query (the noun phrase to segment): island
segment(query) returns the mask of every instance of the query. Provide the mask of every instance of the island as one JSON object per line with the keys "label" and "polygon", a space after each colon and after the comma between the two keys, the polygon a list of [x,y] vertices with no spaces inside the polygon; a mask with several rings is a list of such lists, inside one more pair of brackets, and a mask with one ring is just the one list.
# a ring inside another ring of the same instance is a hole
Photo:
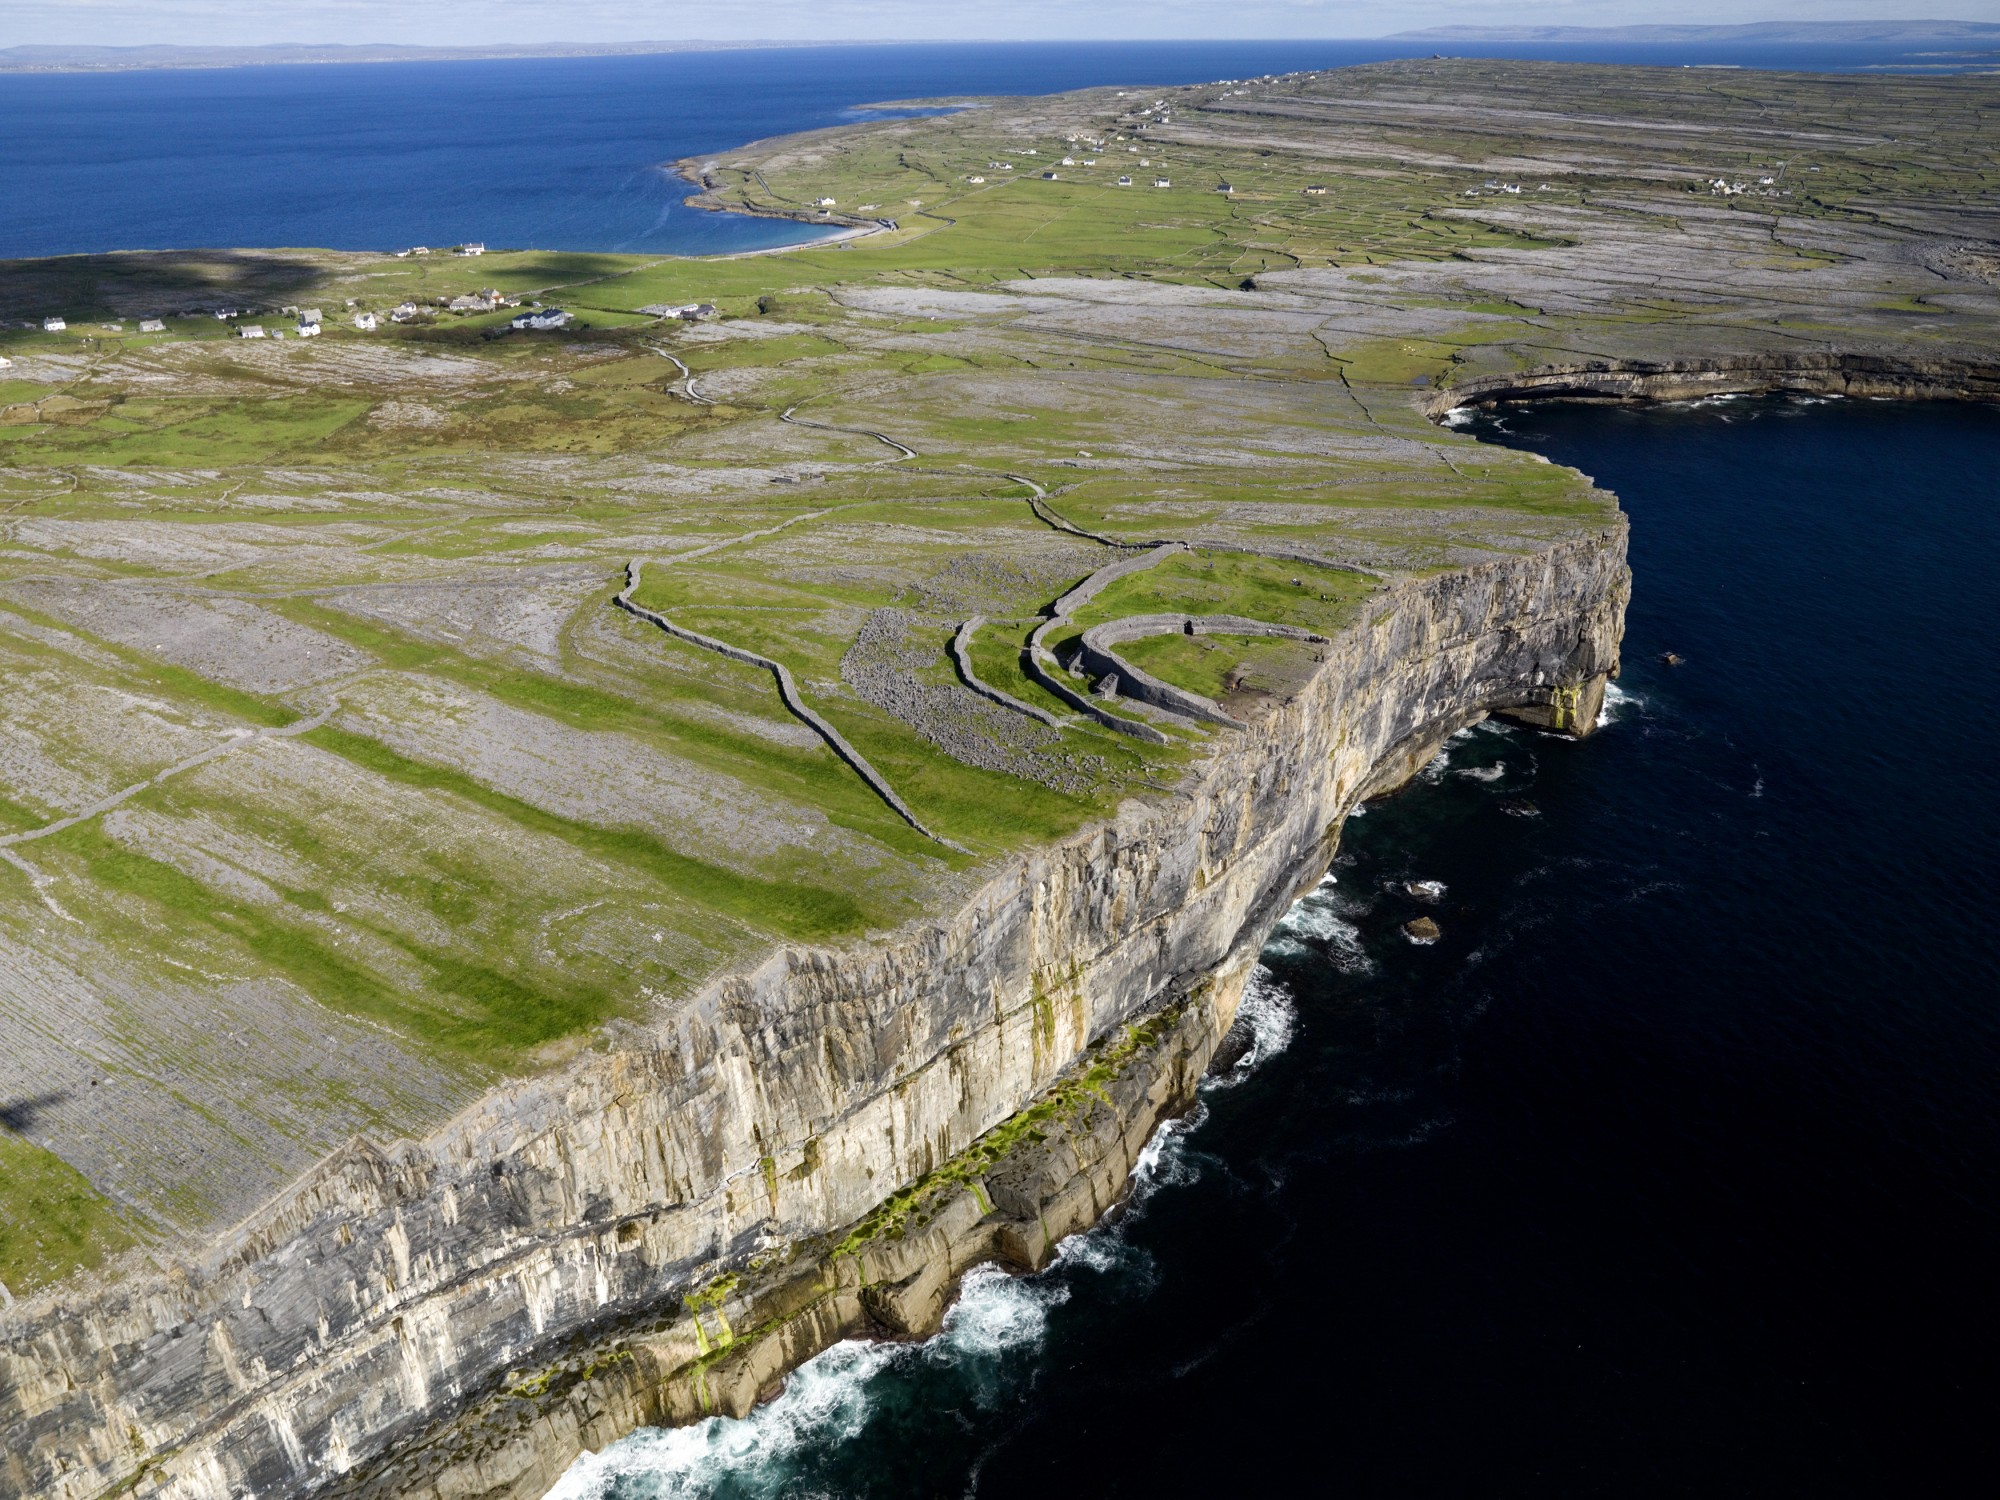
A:
{"label": "island", "polygon": [[1032,1269],[1117,1203],[1143,1146],[1230,1048],[1237,1004],[1270,927],[1325,868],[1349,813],[1406,782],[1453,732],[1496,712],[1569,737],[1595,726],[1632,586],[1618,501],[1582,474],[1453,431],[1467,408],[1513,401],[2000,396],[2000,80],[1719,73],[1436,59],[1182,87],[989,100],[753,145],[681,166],[712,209],[786,215],[850,232],[788,253],[705,260],[511,251],[115,253],[0,265],[0,1497],[540,1496],[575,1457],[637,1427],[742,1411],[838,1338],[923,1336],[973,1265]]}

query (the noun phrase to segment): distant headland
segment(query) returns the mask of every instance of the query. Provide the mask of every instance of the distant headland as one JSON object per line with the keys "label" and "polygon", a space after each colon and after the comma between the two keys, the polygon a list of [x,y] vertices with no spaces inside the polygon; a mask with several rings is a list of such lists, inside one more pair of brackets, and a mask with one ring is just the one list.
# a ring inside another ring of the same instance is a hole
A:
{"label": "distant headland", "polygon": [[410,46],[390,44],[280,44],[253,46],[140,45],[136,46],[28,45],[0,49],[0,73],[43,72],[99,72],[287,65],[617,56],[828,45],[809,41],[742,41],[692,40],[595,43],[558,42],[456,46]]}

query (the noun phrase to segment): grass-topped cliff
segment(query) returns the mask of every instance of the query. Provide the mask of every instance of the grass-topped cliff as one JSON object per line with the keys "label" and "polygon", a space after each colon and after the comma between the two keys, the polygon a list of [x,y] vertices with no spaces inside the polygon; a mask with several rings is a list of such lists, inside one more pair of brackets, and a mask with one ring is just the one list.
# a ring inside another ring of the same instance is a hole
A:
{"label": "grass-topped cliff", "polygon": [[[0,268],[0,1283],[17,1297],[134,1245],[162,1259],[217,1232],[351,1137],[421,1134],[506,1076],[548,1068],[782,943],[841,944],[950,907],[992,863],[1172,788],[1222,730],[1111,698],[1151,739],[1101,724],[1026,670],[1022,647],[1068,589],[1147,544],[1187,544],[1083,604],[1048,643],[1125,614],[1234,614],[1332,635],[1393,581],[1534,551],[1604,527],[1616,504],[1581,476],[1458,437],[1423,414],[1443,386],[1551,365],[1860,354],[1894,368],[1990,359],[2000,307],[2000,79],[1839,79],[1431,61],[1185,90],[1087,92],[853,127],[695,161],[716,204],[898,225],[839,245],[715,262],[526,252],[418,259],[280,250],[77,257]],[[1144,670],[1246,714],[1299,679],[1299,640],[1163,634],[1127,648]],[[613,605],[633,558],[646,564],[633,603],[694,634],[785,667],[801,701],[914,815],[906,818],[754,662],[724,656]],[[453,314],[435,303],[486,287],[572,311],[567,331],[505,333],[513,309]],[[210,310],[292,332],[287,306],[321,309],[323,335],[247,341]],[[409,301],[429,311],[364,333],[352,317]],[[720,314],[692,324],[644,310],[695,301]],[[982,697],[948,648],[975,616],[967,654]]]}

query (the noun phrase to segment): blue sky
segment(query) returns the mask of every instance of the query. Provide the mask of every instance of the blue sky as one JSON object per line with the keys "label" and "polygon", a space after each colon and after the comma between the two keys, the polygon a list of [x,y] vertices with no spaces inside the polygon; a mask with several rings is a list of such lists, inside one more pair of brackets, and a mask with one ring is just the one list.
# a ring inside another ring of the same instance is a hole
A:
{"label": "blue sky", "polygon": [[172,42],[214,45],[284,42],[385,42],[438,45],[499,42],[674,40],[853,40],[1270,37],[1361,37],[1444,24],[1536,24],[1733,23],[1754,20],[1852,20],[1903,16],[2000,21],[2000,0],[1088,0],[1011,0],[1003,5],[968,5],[962,0],[341,0],[0,0],[0,47],[32,43],[121,45]]}

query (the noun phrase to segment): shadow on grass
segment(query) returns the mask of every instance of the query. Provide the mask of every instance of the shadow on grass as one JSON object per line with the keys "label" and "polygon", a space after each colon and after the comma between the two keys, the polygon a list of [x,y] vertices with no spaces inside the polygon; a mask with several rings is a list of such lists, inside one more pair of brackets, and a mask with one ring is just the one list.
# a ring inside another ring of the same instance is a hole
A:
{"label": "shadow on grass", "polygon": [[[361,263],[380,261],[383,257],[322,250],[227,250],[133,251],[0,262],[0,320],[38,319],[55,314],[66,318],[167,316],[210,312],[222,307],[257,306],[305,297]],[[628,256],[587,253],[541,252],[462,262],[465,285],[490,281],[510,289],[550,288],[629,272],[646,261]]]}

